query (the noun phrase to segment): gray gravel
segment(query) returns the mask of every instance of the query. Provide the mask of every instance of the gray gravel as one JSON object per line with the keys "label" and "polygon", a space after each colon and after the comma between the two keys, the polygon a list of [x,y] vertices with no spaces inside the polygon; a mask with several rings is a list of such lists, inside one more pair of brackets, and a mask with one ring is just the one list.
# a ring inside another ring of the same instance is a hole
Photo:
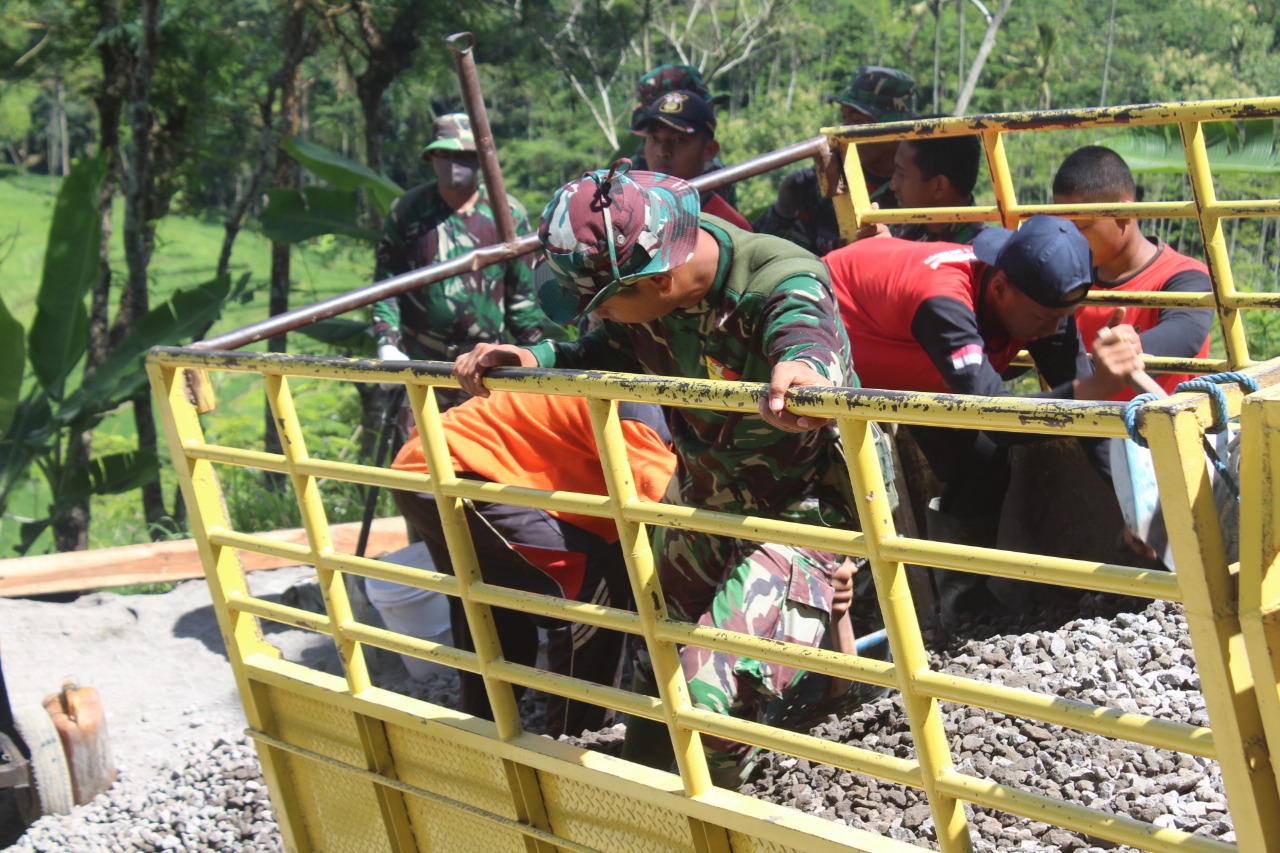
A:
{"label": "gray gravel", "polygon": [[[1180,607],[1157,602],[1135,612],[1115,613],[1115,603],[1086,596],[1076,613],[1098,612],[1098,616],[1056,621],[1057,628],[996,634],[987,626],[972,626],[933,653],[936,668],[1182,722],[1208,723]],[[1066,800],[1230,841],[1234,838],[1217,763],[958,706],[945,705],[945,727],[961,770]],[[12,850],[26,851],[110,851],[163,850],[276,851],[281,846],[252,748],[237,739],[223,739],[214,746],[194,747],[162,775],[144,780],[125,776],[111,791],[67,817],[43,817]],[[935,849],[932,819],[919,791],[786,756],[766,753],[742,792]],[[971,809],[977,850],[1092,851],[1129,849],[1000,813]],[[818,735],[910,758],[911,740],[898,698],[884,698],[840,719],[833,717],[813,731]],[[455,697],[456,679],[447,675],[424,683],[405,681],[397,685],[406,692],[446,704]],[[616,752],[624,729],[619,726],[586,739],[592,747]],[[523,704],[535,731],[539,704],[531,698]]]}
{"label": "gray gravel", "polygon": [[[1219,766],[1214,761],[1090,735],[1001,714],[944,702],[944,727],[959,771],[1100,810],[1234,842]],[[1140,612],[1076,619],[1056,630],[973,638],[932,654],[934,666],[944,671],[1166,719],[1208,725],[1181,607],[1156,601]],[[934,826],[921,791],[771,752],[765,756],[743,792],[902,840],[936,847]],[[987,809],[970,808],[976,850],[1096,851],[1133,849]],[[832,718],[812,731],[816,735],[904,758],[914,758],[911,738],[899,696],[879,700],[842,719]]]}

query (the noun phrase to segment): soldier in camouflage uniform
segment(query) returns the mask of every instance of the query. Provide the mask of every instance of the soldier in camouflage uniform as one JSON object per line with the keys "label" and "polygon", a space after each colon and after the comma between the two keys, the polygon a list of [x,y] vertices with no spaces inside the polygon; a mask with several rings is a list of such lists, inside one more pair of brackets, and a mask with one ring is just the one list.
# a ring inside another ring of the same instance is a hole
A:
{"label": "soldier in camouflage uniform", "polygon": [[[756,232],[781,236],[821,256],[843,245],[833,203],[822,195],[816,170],[810,167],[791,172],[783,180],[779,188],[777,200],[753,226]],[[830,96],[830,100],[840,104],[842,124],[849,125],[896,121],[914,118],[915,80],[906,72],[882,66],[862,66],[855,70],[847,87],[841,94]],[[871,200],[883,209],[895,207],[895,198],[888,188],[893,169],[897,142],[883,142],[856,146]]]}
{"label": "soldier in camouflage uniform", "polygon": [[[728,95],[711,95],[697,67],[685,65],[664,64],[657,67],[641,77],[637,85],[637,102],[634,107],[630,128],[632,133],[644,137],[650,120],[650,110],[660,97],[668,93],[681,90],[692,92],[714,108],[722,105],[728,101]],[[736,209],[736,192],[734,183],[710,191]],[[643,142],[631,157],[634,169],[641,171],[648,169]],[[717,153],[706,163],[703,173],[715,171],[726,166]]]}
{"label": "soldier in camouflage uniform", "polygon": [[[971,135],[928,139],[902,140],[898,145],[889,187],[896,200],[896,206],[904,208],[946,207],[974,206],[973,190],[977,179],[982,148],[978,137]],[[953,222],[949,223],[913,223],[894,226],[890,231],[895,237],[916,242],[939,242],[971,244],[984,227],[982,222]]]}
{"label": "soldier in camouflage uniform", "polygon": [[[544,318],[534,301],[532,272],[526,259],[519,259],[470,272],[380,301],[372,308],[379,358],[386,360],[450,360],[483,342],[533,343],[541,339]],[[479,184],[475,142],[467,114],[450,114],[437,119],[434,138],[422,154],[436,172],[438,180],[409,190],[394,203],[377,247],[375,279],[381,281],[500,241],[490,201]],[[517,200],[508,198],[518,234],[528,231],[527,216]],[[441,405],[454,405],[466,397],[456,392],[439,393]]]}
{"label": "soldier in camouflage uniform", "polygon": [[[770,383],[758,414],[675,408],[668,413],[678,465],[667,501],[689,506],[836,526],[853,524],[840,479],[848,476],[833,423],[784,411],[787,388],[857,384],[848,359],[849,348],[824,267],[806,252],[778,238],[751,234],[700,212],[699,195],[684,181],[658,173],[629,171],[625,159],[561,188],[543,213],[539,235],[555,277],[539,288],[539,300],[549,317],[559,322],[592,311],[604,322],[575,343],[543,342],[531,347],[481,346],[456,362],[455,374],[470,393],[484,395],[483,372],[493,366],[593,368],[671,376]],[[671,616],[704,625],[815,646],[823,642],[836,589],[847,589],[853,565],[841,555],[806,548],[760,543],[659,527],[653,533],[657,570]],[[688,646],[680,652],[693,703],[708,710],[765,719],[802,687],[804,673],[792,668]],[[629,722],[626,756],[665,767],[666,728],[638,718]],[[713,774],[723,784],[736,779],[749,748],[727,740],[703,737]],[[646,655],[637,662],[637,688],[657,694]]]}

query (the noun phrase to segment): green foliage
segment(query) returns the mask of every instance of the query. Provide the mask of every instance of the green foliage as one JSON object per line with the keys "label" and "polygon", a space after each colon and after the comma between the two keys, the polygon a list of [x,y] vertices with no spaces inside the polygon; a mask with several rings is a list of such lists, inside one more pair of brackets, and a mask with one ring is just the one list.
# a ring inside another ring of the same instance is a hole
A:
{"label": "green foliage", "polygon": [[7,86],[0,94],[0,140],[10,144],[19,143],[30,131],[32,127],[31,109],[37,90],[31,86]]}
{"label": "green foliage", "polygon": [[386,216],[393,201],[404,191],[388,178],[317,144],[290,137],[281,146],[313,173],[333,186],[301,189],[273,188],[267,191],[268,203],[262,214],[263,234],[274,241],[293,244],[326,234],[343,234],[374,245],[380,233],[361,224],[359,194],[362,190],[374,203],[381,215]]}
{"label": "green foliage", "polygon": [[298,138],[289,138],[282,141],[281,148],[316,175],[337,189],[351,191],[364,190],[381,215],[385,216],[389,211],[391,205],[403,192],[402,188],[387,177],[341,155],[314,143]]}
{"label": "green foliage", "polygon": [[[260,319],[261,308],[241,303],[268,277],[265,235],[295,243],[294,271],[304,299],[318,300],[368,280],[373,219],[406,187],[427,177],[419,156],[435,115],[462,108],[445,33],[469,30],[508,188],[536,216],[556,186],[637,147],[628,127],[637,77],[663,61],[699,65],[713,92],[727,94],[718,131],[724,160],[731,164],[813,135],[839,117],[827,99],[859,64],[892,64],[916,76],[920,112],[951,111],[987,25],[972,0],[859,0],[837,5],[816,0],[571,3],[567,0],[496,0],[476,5],[410,0],[374,7],[375,25],[385,28],[412,4],[430,13],[418,19],[413,67],[395,78],[382,103],[382,174],[365,167],[363,114],[356,95],[357,78],[367,69],[349,5],[322,1],[307,5],[319,48],[302,66],[303,132],[282,147],[325,185],[290,191],[248,186],[260,152],[267,80],[281,68],[283,7],[260,0],[165,4],[151,105],[156,131],[175,144],[157,174],[180,218],[153,211],[159,234],[151,276],[153,303],[184,292],[155,323],[181,337],[177,319],[201,315],[225,292],[223,329]],[[0,426],[38,447],[53,447],[75,423],[99,420],[97,451],[110,458],[132,448],[131,415],[103,407],[137,389],[136,346],[83,379],[83,287],[97,260],[87,240],[45,269],[50,277],[78,282],[81,288],[56,301],[34,285],[44,253],[43,233],[27,233],[41,217],[56,166],[45,161],[65,108],[71,154],[85,159],[97,143],[93,100],[102,93],[99,48],[132,45],[139,34],[133,4],[123,4],[121,25],[99,31],[95,5],[10,0],[0,35],[0,162],[23,161],[0,189],[0,243],[5,243],[5,306],[0,304],[0,352],[16,365],[0,382]],[[978,80],[969,113],[1270,94],[1280,76],[1280,22],[1271,4],[1228,0],[1191,0],[1176,6],[1151,0],[1111,3],[1014,2]],[[1096,141],[1119,148],[1143,172],[1148,198],[1186,197],[1180,148],[1141,129],[1134,134],[1017,134],[1005,139],[1021,203],[1044,202],[1055,165],[1074,147]],[[1211,139],[1211,158],[1223,198],[1274,197],[1275,136],[1242,124]],[[1277,290],[1277,233],[1252,220],[1230,224],[1233,259],[1241,288]],[[231,281],[209,282],[227,212],[245,194],[271,199],[264,211],[256,201],[239,242]],[[306,351],[367,352],[364,323],[341,319],[291,338]],[[738,185],[739,208],[750,217],[771,202],[780,173]],[[1151,230],[1194,255],[1200,248],[1194,222],[1150,222]],[[1247,318],[1257,353],[1276,353],[1280,334],[1268,312]],[[98,502],[93,512],[106,537],[134,523],[130,514]],[[237,445],[261,441],[260,400],[255,398]],[[38,316],[24,343],[35,350],[30,371],[22,366],[23,331]],[[343,405],[347,439],[358,412]],[[114,482],[105,469],[89,485]],[[78,209],[90,228],[92,203]],[[21,396],[38,387],[43,398]],[[980,201],[992,201],[980,182]]]}
{"label": "green foliage", "polygon": [[13,316],[0,297],[0,360],[11,368],[0,372],[0,435],[11,425],[16,410],[24,373],[26,344],[25,339],[25,331],[22,326]]}
{"label": "green foliage", "polygon": [[[1215,174],[1234,173],[1275,174],[1280,171],[1280,154],[1276,146],[1277,121],[1273,120],[1254,120],[1238,122],[1214,122],[1201,124],[1209,162]],[[1133,127],[1109,139],[1106,144],[1122,156],[1134,172],[1184,174],[1188,168],[1178,127],[1174,125]]]}
{"label": "green foliage", "polygon": [[359,207],[356,193],[347,190],[318,187],[310,187],[303,190],[277,187],[267,190],[268,203],[262,214],[263,235],[273,241],[293,244],[326,234],[344,234],[372,244],[378,240],[378,232],[359,225]]}
{"label": "green foliage", "polygon": [[40,289],[37,296],[37,311],[32,328],[28,354],[35,374],[52,399],[61,399],[63,380],[83,355],[88,343],[88,319],[84,299],[98,272],[98,252],[101,241],[101,222],[94,202],[106,171],[107,157],[105,153],[77,164],[59,192],[50,228]]}
{"label": "green foliage", "polygon": [[[96,273],[101,224],[94,211],[105,162],[102,157],[77,163],[59,191],[46,249],[45,266],[31,333],[26,336],[26,352],[14,350],[14,364],[32,363],[34,376],[23,394],[20,368],[14,370],[20,381],[0,383],[0,412],[11,412],[0,445],[0,513],[6,509],[10,495],[33,465],[46,482],[52,499],[44,516],[23,523],[18,550],[25,553],[45,530],[74,507],[94,495],[120,494],[155,479],[160,466],[154,453],[134,451],[100,454],[79,465],[71,443],[138,392],[145,380],[140,357],[155,344],[176,343],[211,322],[231,294],[229,277],[223,276],[187,291],[179,291],[167,302],[145,314],[94,373],[83,376],[83,361],[90,340],[84,303],[88,283]],[[248,276],[242,278],[238,289],[247,287]],[[14,335],[20,346],[24,336]]]}

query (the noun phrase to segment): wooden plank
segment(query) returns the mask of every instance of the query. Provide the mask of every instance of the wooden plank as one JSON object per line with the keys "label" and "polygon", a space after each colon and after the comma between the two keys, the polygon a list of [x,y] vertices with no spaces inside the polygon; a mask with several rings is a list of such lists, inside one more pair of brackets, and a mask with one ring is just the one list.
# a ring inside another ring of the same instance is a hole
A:
{"label": "wooden plank", "polygon": [[[0,560],[0,598],[89,590],[106,587],[175,581],[203,577],[203,569],[195,540],[188,539],[156,543]],[[372,556],[401,549],[408,544],[405,523],[400,517],[374,520],[365,554]],[[354,554],[359,535],[359,521],[331,526],[334,548],[338,553]],[[296,561],[253,553],[241,552],[245,572],[299,565]],[[305,531],[299,528],[258,534],[266,538],[305,545]]]}

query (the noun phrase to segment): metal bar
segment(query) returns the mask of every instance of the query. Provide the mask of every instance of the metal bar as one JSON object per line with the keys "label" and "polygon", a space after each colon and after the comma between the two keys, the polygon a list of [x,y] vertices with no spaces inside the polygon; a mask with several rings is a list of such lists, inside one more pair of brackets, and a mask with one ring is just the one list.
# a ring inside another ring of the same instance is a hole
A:
{"label": "metal bar", "polygon": [[1087,109],[1071,109],[980,114],[963,117],[945,117],[859,125],[824,127],[821,132],[834,140],[866,142],[921,137],[967,136],[977,129],[985,134],[1017,131],[1060,130],[1136,126],[1190,121],[1194,122],[1275,118],[1280,117],[1280,97],[1265,98],[1208,100],[1174,103],[1133,105]]}
{"label": "metal bar", "polygon": [[434,473],[436,505],[440,515],[442,529],[458,584],[459,595],[474,645],[482,676],[499,736],[504,740],[512,738],[524,731],[523,722],[511,686],[489,675],[490,665],[502,659],[502,650],[495,623],[488,606],[471,599],[471,588],[482,576],[462,501],[441,493],[440,487],[458,482],[434,393],[430,387],[410,386],[409,391],[410,405],[417,425],[428,467]]}
{"label": "metal bar", "polygon": [[[251,614],[236,612],[227,605],[231,596],[249,596],[245,575],[236,550],[217,546],[210,540],[210,530],[231,528],[215,467],[207,461],[189,458],[182,452],[186,442],[203,442],[204,436],[199,416],[187,395],[187,370],[148,359],[146,366],[153,400],[158,403],[157,411],[185,505],[189,508],[191,532],[197,543],[217,620],[249,726],[273,728],[273,710],[253,688],[244,661],[250,656],[280,657],[280,652],[263,638],[259,623]],[[305,809],[286,782],[289,762],[280,754],[266,749],[258,751],[264,777],[270,791],[285,847],[292,850],[308,851]]]}
{"label": "metal bar", "polygon": [[475,43],[474,36],[468,31],[449,36],[445,40],[452,54],[460,85],[462,97],[474,134],[479,162],[500,241],[505,244],[513,243],[517,237],[492,133],[472,51]]}
{"label": "metal bar", "polygon": [[1016,189],[1013,184],[1002,135],[1000,132],[987,129],[980,135],[986,156],[989,172],[997,205],[1001,213],[1001,224],[1006,228],[1012,229],[1016,228],[1021,216],[1017,200]]}
{"label": "metal bar", "polygon": [[[267,398],[286,458],[289,462],[291,482],[307,537],[315,554],[330,553],[333,549],[327,516],[322,499],[317,478],[297,470],[297,465],[308,458],[305,437],[292,396],[287,377],[267,375],[265,381]],[[343,634],[340,626],[354,620],[341,572],[317,567],[317,574],[321,595],[332,627],[335,643],[350,690],[358,694],[372,685],[371,678],[361,645]]]}
{"label": "metal bar", "polygon": [[536,234],[528,234],[510,243],[485,246],[448,260],[347,292],[323,301],[289,311],[227,333],[195,343],[192,348],[207,350],[234,350],[255,342],[360,308],[386,298],[410,291],[423,286],[518,257],[539,248]]}
{"label": "metal bar", "polygon": [[787,643],[726,630],[664,618],[655,624],[654,633],[657,638],[674,643],[710,648],[740,656],[822,673],[835,677],[896,689],[900,682],[901,671],[897,665],[875,659],[824,649]]}
{"label": "metal bar", "polygon": [[[509,241],[476,249],[451,259],[350,291],[320,302],[298,308],[223,334],[193,344],[193,348],[205,350],[235,350],[258,341],[355,310],[381,300],[472,271],[516,258],[540,248],[537,235],[532,233],[515,237]],[[690,183],[701,190],[711,189],[761,174],[815,155],[826,145],[826,137],[818,136],[693,179]]]}
{"label": "metal bar", "polygon": [[1219,319],[1228,361],[1236,368],[1250,363],[1249,349],[1242,316],[1223,301],[1237,295],[1232,272],[1230,256],[1220,218],[1211,210],[1216,204],[1216,195],[1202,126],[1197,122],[1183,120],[1179,125],[1189,179],[1199,212],[1198,221],[1207,265],[1209,269],[1213,290],[1219,301]]}
{"label": "metal bar", "polygon": [[734,165],[727,166],[709,173],[705,173],[690,180],[690,184],[700,190],[710,190],[763,174],[769,171],[807,159],[821,155],[826,149],[828,142],[826,136],[820,135],[815,137],[763,154]]}
{"label": "metal bar", "polygon": [[923,641],[905,564],[885,554],[883,543],[897,538],[883,473],[881,469],[872,424],[844,416],[837,421],[847,457],[849,478],[860,527],[867,539],[868,557],[897,675],[897,681],[920,768],[920,774],[942,853],[968,853],[974,847],[962,802],[938,788],[938,777],[955,767],[937,699],[918,691],[912,673],[929,668],[929,657]]}
{"label": "metal bar", "polygon": [[1018,580],[1029,580],[1071,588],[1075,587],[1120,595],[1142,596],[1158,600],[1180,601],[1183,593],[1179,587],[1176,575],[1167,572],[1064,558],[918,539],[898,537],[879,545],[882,555],[904,562]]}
{"label": "metal bar", "polygon": [[[947,410],[946,426],[965,428],[1107,437],[1127,435],[1123,423],[1124,404],[1101,401],[1049,400],[1014,397],[988,397],[872,389],[806,387],[793,390],[789,397],[792,410],[826,417],[853,414],[860,418],[907,423],[938,423],[937,411]],[[590,397],[594,395],[621,400],[731,411],[756,411],[763,384],[692,379],[673,380],[668,377],[604,372],[499,367],[486,373],[485,384],[488,389]],[[259,370],[273,374],[336,378],[351,378],[360,373],[373,381],[387,373],[376,362],[316,357],[300,358],[277,354],[223,352],[202,354],[186,348],[153,348],[151,357],[169,363],[218,369]],[[426,376],[451,370],[447,363],[419,362],[402,368],[402,372]],[[1264,387],[1280,381],[1280,363],[1254,375]],[[1205,424],[1212,422],[1206,406]]]}
{"label": "metal bar", "polygon": [[[1280,461],[1280,403],[1274,390],[1248,396],[1241,405],[1241,458],[1249,460],[1249,464],[1240,466],[1239,566],[1239,608],[1242,631],[1268,745],[1280,744],[1280,620],[1276,619],[1280,611],[1280,499],[1275,484]],[[1272,769],[1280,788],[1280,762],[1273,753]]]}
{"label": "metal bar", "polygon": [[1240,850],[1267,849],[1246,847],[1151,824],[1122,815],[1110,814],[1041,794],[1026,791],[948,770],[939,781],[938,786],[952,795],[986,807],[1047,823],[1157,853],[1236,853]]}
{"label": "metal bar", "polygon": [[911,674],[921,691],[940,699],[1050,723],[1107,737],[1210,758],[1217,757],[1212,729],[1180,722],[1157,719],[1145,714],[1133,713],[1004,686],[998,683],[925,670]]}
{"label": "metal bar", "polygon": [[918,762],[893,756],[846,744],[835,743],[805,734],[780,729],[741,719],[696,708],[688,708],[679,714],[680,723],[728,739],[760,746],[768,749],[916,788],[921,788],[921,770]]}
{"label": "metal bar", "polygon": [[[713,787],[700,734],[677,724],[678,714],[693,706],[676,644],[657,635],[658,624],[669,619],[650,538],[644,525],[625,518],[620,512],[617,517],[617,528],[643,636],[664,712],[664,716],[685,793],[692,798],[701,795]],[[639,502],[626,450],[626,443],[615,402],[592,399],[587,405],[610,497],[620,506]]]}

